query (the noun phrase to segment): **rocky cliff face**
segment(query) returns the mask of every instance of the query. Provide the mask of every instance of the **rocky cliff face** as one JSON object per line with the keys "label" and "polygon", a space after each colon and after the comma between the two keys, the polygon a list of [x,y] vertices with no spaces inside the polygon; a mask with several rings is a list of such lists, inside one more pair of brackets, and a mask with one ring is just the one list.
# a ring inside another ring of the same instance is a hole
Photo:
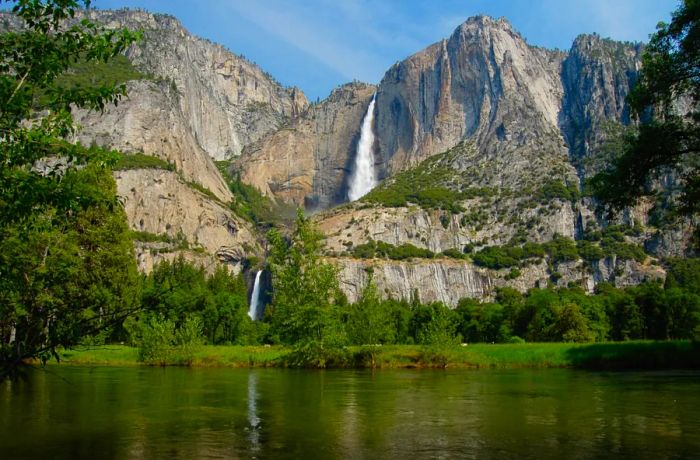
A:
{"label": "rocky cliff face", "polygon": [[[543,263],[527,267],[517,279],[508,279],[508,270],[490,270],[474,266],[470,263],[447,259],[400,261],[374,260],[361,260],[349,258],[330,259],[339,266],[339,275],[341,288],[350,302],[356,302],[369,279],[368,272],[371,268],[373,280],[378,286],[380,295],[385,298],[410,300],[414,298],[424,303],[438,301],[455,308],[461,298],[493,299],[498,287],[511,287],[523,292],[529,289],[548,286],[551,280],[547,265]],[[663,279],[665,272],[661,268],[630,261],[604,260],[590,270],[579,262],[560,264],[555,267],[564,275],[556,284],[563,288],[573,283],[592,293],[596,283],[614,281],[618,287],[638,284],[644,280],[655,279]]]}
{"label": "rocky cliff face", "polygon": [[600,38],[596,35],[582,35],[576,39],[569,53],[562,63],[561,75],[564,91],[562,110],[559,115],[560,126],[569,146],[570,156],[579,169],[580,173],[585,175],[588,169],[582,160],[597,155],[606,134],[606,122],[630,123],[630,114],[625,99],[634,85],[638,73],[641,68],[641,60],[642,46],[622,43]]}
{"label": "rocky cliff face", "polygon": [[[218,46],[191,35],[172,17],[137,11],[88,12],[107,26],[143,29],[144,40],[127,51],[129,59],[152,79],[130,83],[130,99],[100,117],[79,112],[80,141],[156,156],[174,164],[177,171],[151,170],[120,171],[115,175],[133,230],[168,236],[169,241],[138,242],[139,263],[147,271],[155,262],[181,255],[210,267],[220,261],[239,271],[246,256],[262,253],[254,229],[227,209],[231,195],[211,159],[232,159],[231,169],[272,199],[321,211],[346,201],[346,188],[361,125],[372,95],[376,93],[375,120],[377,171],[389,186],[405,171],[422,166],[430,198],[446,191],[455,195],[454,206],[410,202],[392,207],[378,200],[323,211],[315,218],[327,236],[327,256],[339,266],[342,286],[352,301],[367,281],[366,269],[372,266],[381,292],[396,298],[410,298],[417,289],[421,301],[439,300],[453,306],[463,296],[489,298],[496,287],[508,285],[523,290],[553,282],[563,285],[574,282],[591,291],[597,282],[613,280],[621,286],[664,275],[649,259],[643,263],[607,257],[596,262],[537,263],[523,268],[517,277],[507,271],[482,269],[467,261],[443,257],[398,261],[348,258],[351,249],[371,240],[399,246],[407,243],[436,253],[526,241],[547,242],[557,234],[579,239],[586,228],[598,228],[605,222],[594,214],[591,201],[578,197],[579,184],[590,172],[583,160],[599,157],[607,121],[627,123],[630,115],[624,102],[639,69],[641,47],[588,36],[579,36],[568,53],[529,46],[507,21],[476,16],[463,24],[449,37],[392,66],[377,86],[356,83],[340,86],[325,100],[310,106],[300,90],[283,88],[256,66]],[[649,238],[650,231],[635,239],[664,251],[683,239]],[[629,212],[625,220],[646,222],[646,208]],[[190,182],[211,190],[214,199],[192,188]],[[437,160],[425,167],[426,159]]]}
{"label": "rocky cliff face", "polygon": [[199,144],[213,159],[224,159],[237,156],[246,145],[277,129],[289,119],[302,113],[308,107],[308,102],[302,92],[295,88],[288,89],[283,87],[257,66],[218,45],[192,35],[174,17],[135,10],[93,11],[86,13],[94,20],[112,28],[126,27],[143,31],[143,40],[130,49],[127,56],[137,67],[147,73],[171,82],[178,95],[177,101],[191,134]]}
{"label": "rocky cliff face", "polygon": [[241,172],[241,180],[255,186],[269,197],[309,208],[325,208],[346,201],[346,180],[350,171],[350,165],[359,137],[359,127],[376,88],[371,85],[352,83],[340,87],[333,91],[329,97],[320,103],[312,106],[301,116],[291,121],[289,125],[263,138],[247,147],[244,154],[234,164],[233,169]]}
{"label": "rocky cliff face", "polygon": [[486,17],[477,17],[469,20],[456,29],[452,36],[412,56],[389,69],[379,86],[377,101],[377,127],[378,151],[388,172],[400,170],[433,154],[445,151],[467,137],[475,143],[481,160],[487,160],[493,175],[484,181],[506,182],[519,179],[523,174],[532,175],[537,170],[539,176],[553,164],[562,168],[558,175],[570,173],[567,167],[567,150],[558,130],[558,118],[561,108],[563,90],[559,74],[564,54],[529,46],[505,20],[496,20]]}
{"label": "rocky cliff face", "polygon": [[[75,139],[87,144],[95,143],[127,153],[141,153],[162,159],[174,165],[175,171],[147,170],[120,171],[115,174],[119,195],[124,201],[130,226],[135,230],[170,238],[171,242],[137,242],[137,250],[140,268],[148,272],[156,262],[182,256],[211,270],[221,262],[235,272],[241,270],[246,257],[263,254],[255,230],[247,223],[232,213],[226,205],[233,197],[212,160],[235,157],[249,144],[287,124],[307,110],[308,102],[301,91],[282,87],[257,66],[217,45],[189,34],[175,18],[141,11],[120,10],[116,11],[91,11],[86,14],[94,21],[112,28],[126,28],[143,30],[143,40],[129,49],[127,56],[134,65],[150,78],[128,83],[129,97],[117,107],[108,107],[103,115],[78,111],[75,119],[82,128]],[[193,188],[192,184],[208,189],[214,197],[205,195]]]}
{"label": "rocky cliff face", "polygon": [[143,80],[128,83],[129,97],[117,106],[108,106],[102,114],[79,111],[75,114],[75,120],[82,128],[77,135],[77,140],[87,145],[94,143],[126,153],[141,153],[159,158],[173,164],[187,181],[198,183],[208,189],[223,202],[228,202],[233,198],[226,184],[212,161],[193,136],[177,103],[179,94],[165,82],[155,82]]}
{"label": "rocky cliff face", "polygon": [[[376,122],[378,169],[391,188],[399,172],[410,168],[425,171],[410,176],[417,191],[421,177],[429,178],[430,186],[455,191],[458,206],[449,209],[420,204],[397,207],[384,206],[381,198],[373,204],[350,205],[320,214],[316,220],[327,235],[328,255],[337,255],[343,288],[352,300],[366,283],[366,269],[372,266],[380,291],[395,298],[409,298],[415,289],[422,301],[440,300],[454,306],[464,296],[488,298],[498,286],[511,286],[522,291],[554,282],[562,287],[573,283],[592,291],[597,282],[610,281],[622,286],[664,276],[664,271],[649,260],[644,263],[607,257],[594,263],[574,262],[528,265],[515,278],[506,270],[487,270],[466,262],[443,258],[403,261],[357,260],[346,257],[354,247],[372,240],[397,246],[408,244],[438,253],[448,250],[460,252],[466,244],[477,250],[486,246],[512,244],[522,241],[547,242],[557,235],[580,239],[585,231],[607,224],[593,212],[593,202],[577,197],[579,185],[588,173],[583,159],[595,160],[605,137],[604,127],[608,122],[629,123],[629,111],[624,102],[640,68],[641,47],[613,42],[594,35],[578,37],[568,53],[532,47],[505,21],[478,16],[465,22],[448,38],[389,68],[377,89]],[[632,209],[622,220],[645,222],[647,209]],[[474,187],[486,187],[490,192],[467,198],[458,194]],[[654,231],[649,229],[633,243],[653,241]],[[552,183],[561,184],[558,192],[553,192]],[[426,165],[425,158],[439,158]]]}
{"label": "rocky cliff face", "polygon": [[[528,45],[507,21],[480,16],[470,19],[456,29],[450,38],[435,44],[392,66],[376,88],[375,124],[377,167],[380,178],[388,177],[465,140],[477,147],[470,155],[464,155],[453,167],[469,174],[473,185],[522,188],[555,178],[574,185],[582,179],[581,158],[597,154],[606,121],[629,122],[628,110],[624,101],[640,67],[641,46],[614,42],[592,35],[579,36],[569,52],[553,51]],[[343,117],[342,121],[350,124],[343,129],[319,130],[330,125],[323,119],[306,129],[295,125],[292,130],[266,136],[238,160],[238,167],[246,172],[245,177],[268,195],[287,201],[327,207],[342,199],[344,182],[323,172],[318,187],[310,177],[333,166],[351,164],[354,148],[345,148],[359,133],[362,111],[358,110],[352,117]],[[351,98],[341,98],[335,93],[318,107],[328,114],[347,111],[339,102],[354,105]],[[312,139],[324,133],[329,140],[310,147],[310,130]],[[362,95],[365,108],[371,95],[369,90]],[[298,159],[299,163],[282,160],[286,154]],[[276,162],[269,172],[265,163]],[[332,139],[343,139],[341,147]]]}
{"label": "rocky cliff face", "polygon": [[137,244],[137,254],[140,269],[147,272],[151,270],[154,264],[162,260],[170,260],[181,255],[212,270],[220,263],[227,265],[233,273],[240,272],[247,257],[262,253],[252,226],[233,214],[225,205],[190,187],[176,172],[156,169],[138,169],[136,170],[116,171],[117,193],[124,205],[130,226],[134,230],[164,237],[170,241],[152,242],[141,242]]}

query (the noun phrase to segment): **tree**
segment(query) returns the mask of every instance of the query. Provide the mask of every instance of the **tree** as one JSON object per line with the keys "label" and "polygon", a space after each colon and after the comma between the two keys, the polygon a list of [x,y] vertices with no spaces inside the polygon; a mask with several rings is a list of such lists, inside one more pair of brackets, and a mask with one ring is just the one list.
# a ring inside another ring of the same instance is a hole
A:
{"label": "tree", "polygon": [[372,344],[370,345],[394,343],[396,336],[396,328],[393,323],[392,312],[381,300],[378,293],[376,285],[370,273],[368,282],[357,302],[348,307],[348,315],[347,324],[348,334],[351,342],[357,345]]}
{"label": "tree", "polygon": [[673,15],[671,24],[660,23],[643,55],[643,67],[637,83],[628,98],[633,117],[642,122],[636,128],[627,131],[621,144],[621,150],[609,169],[598,174],[591,180],[595,193],[609,211],[633,205],[638,198],[655,194],[659,190],[650,184],[663,173],[672,173],[681,183],[680,211],[688,215],[696,215],[700,210],[700,166],[697,160],[700,149],[700,49],[700,0],[685,0]]}
{"label": "tree", "polygon": [[58,357],[55,347],[75,344],[86,335],[102,331],[120,322],[137,302],[136,269],[124,213],[116,197],[116,188],[108,167],[114,156],[95,149],[88,149],[67,140],[75,131],[71,112],[74,107],[101,110],[109,103],[117,103],[125,93],[124,85],[108,85],[96,87],[62,86],[59,78],[79,62],[105,61],[124,51],[138,36],[128,31],[106,31],[85,20],[74,19],[80,3],[89,8],[89,1],[63,0],[14,0],[12,11],[22,25],[0,35],[0,353],[1,376],[11,373],[24,359]]}
{"label": "tree", "polygon": [[338,345],[344,341],[342,327],[337,306],[343,299],[339,286],[336,267],[321,260],[322,240],[323,236],[303,214],[303,210],[298,209],[294,232],[289,240],[283,237],[280,232],[274,229],[269,232],[268,239],[270,245],[269,266],[272,273],[273,296],[271,304],[268,309],[271,320],[271,334],[284,344],[310,345],[321,348]]}

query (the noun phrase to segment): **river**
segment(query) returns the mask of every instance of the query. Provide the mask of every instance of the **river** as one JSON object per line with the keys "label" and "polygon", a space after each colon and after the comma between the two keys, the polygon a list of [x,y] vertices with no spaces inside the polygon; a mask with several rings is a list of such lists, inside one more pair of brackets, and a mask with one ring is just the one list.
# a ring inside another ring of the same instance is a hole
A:
{"label": "river", "polygon": [[0,384],[0,458],[6,459],[257,458],[545,458],[688,458],[700,456],[700,372],[634,372],[600,373],[571,370],[458,370],[311,371],[268,369],[225,369],[74,367],[60,365],[31,371],[25,379]]}

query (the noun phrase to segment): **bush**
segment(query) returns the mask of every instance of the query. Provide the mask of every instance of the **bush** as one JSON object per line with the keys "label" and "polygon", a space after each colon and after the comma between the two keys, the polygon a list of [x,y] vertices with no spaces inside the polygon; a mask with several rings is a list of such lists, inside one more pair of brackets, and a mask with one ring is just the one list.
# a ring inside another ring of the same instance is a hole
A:
{"label": "bush", "polygon": [[465,255],[457,249],[453,248],[449,248],[445,250],[440,254],[446,257],[458,259],[464,259]]}
{"label": "bush", "polygon": [[113,168],[115,170],[149,169],[161,169],[171,171],[175,171],[175,165],[165,161],[157,157],[143,154],[144,153],[133,153],[129,154],[119,154],[118,158]]}
{"label": "bush", "polygon": [[175,332],[175,327],[173,322],[164,318],[155,316],[150,316],[141,322],[138,331],[141,334],[137,340],[138,348],[138,359],[146,364],[164,366],[168,364],[174,352]]}
{"label": "bush", "polygon": [[353,362],[353,358],[346,347],[326,346],[314,341],[298,342],[293,348],[291,352],[283,357],[284,363],[289,367],[312,368],[342,368],[347,367]]}
{"label": "bush", "polygon": [[195,354],[200,348],[203,343],[202,330],[202,322],[200,318],[193,316],[185,321],[175,332],[175,342],[177,349],[177,357],[180,364],[191,365],[194,359]]}
{"label": "bush", "polygon": [[576,202],[580,197],[580,193],[577,186],[574,184],[565,184],[560,180],[556,180],[545,183],[537,194],[535,194],[535,198],[540,200],[540,204],[545,204],[550,201],[555,199],[559,199],[563,201],[567,201]]}
{"label": "bush", "polygon": [[522,252],[519,248],[500,246],[490,246],[483,249],[473,256],[473,260],[476,265],[488,268],[495,269],[509,268],[519,265]]}
{"label": "bush", "polygon": [[518,278],[521,274],[520,270],[519,270],[516,268],[512,268],[509,273],[510,274],[506,275],[505,279],[509,280],[513,280]]}
{"label": "bush", "polygon": [[576,261],[579,257],[577,247],[573,240],[570,238],[555,234],[552,240],[544,244],[544,248],[553,263],[569,261]]}
{"label": "bush", "polygon": [[369,258],[389,258],[393,260],[403,260],[411,258],[434,258],[435,254],[431,251],[427,249],[417,247],[409,243],[405,243],[399,246],[395,246],[391,244],[380,241],[369,240],[371,241],[355,246],[350,252],[354,257],[366,259]]}

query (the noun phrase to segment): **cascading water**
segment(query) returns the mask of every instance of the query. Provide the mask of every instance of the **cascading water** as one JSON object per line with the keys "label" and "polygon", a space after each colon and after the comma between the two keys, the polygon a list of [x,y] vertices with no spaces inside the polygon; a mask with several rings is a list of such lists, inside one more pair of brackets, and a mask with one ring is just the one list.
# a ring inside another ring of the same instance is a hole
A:
{"label": "cascading water", "polygon": [[357,148],[352,175],[349,182],[349,186],[348,197],[350,201],[354,201],[362,197],[375,187],[377,183],[374,167],[374,156],[373,151],[374,137],[373,128],[374,110],[376,95],[375,93],[370,103],[361,127],[360,139]]}
{"label": "cascading water", "polygon": [[260,278],[263,270],[260,270],[256,273],[253,290],[251,297],[249,310],[248,314],[251,319],[255,321],[260,319],[262,315],[262,311],[260,311],[262,306],[260,300]]}

